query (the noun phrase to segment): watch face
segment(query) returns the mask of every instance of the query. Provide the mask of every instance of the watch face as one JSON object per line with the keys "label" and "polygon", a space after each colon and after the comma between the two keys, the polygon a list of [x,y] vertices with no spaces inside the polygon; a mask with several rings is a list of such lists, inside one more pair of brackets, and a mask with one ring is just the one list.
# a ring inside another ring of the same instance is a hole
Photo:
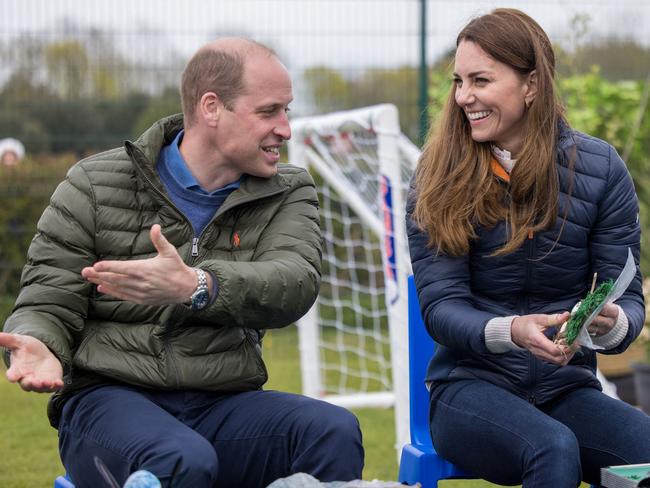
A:
{"label": "watch face", "polygon": [[192,309],[199,310],[203,308],[207,305],[209,298],[209,293],[207,289],[200,289],[192,295],[192,300],[191,298],[192,305]]}

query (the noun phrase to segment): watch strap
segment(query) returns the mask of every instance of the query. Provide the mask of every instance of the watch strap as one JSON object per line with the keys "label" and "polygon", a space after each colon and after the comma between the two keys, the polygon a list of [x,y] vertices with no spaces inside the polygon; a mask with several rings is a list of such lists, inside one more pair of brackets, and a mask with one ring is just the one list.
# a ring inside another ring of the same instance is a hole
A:
{"label": "watch strap", "polygon": [[200,310],[204,308],[209,302],[209,297],[210,297],[207,278],[207,274],[202,269],[198,268],[193,268],[197,276],[198,282],[197,288],[191,296],[189,305],[192,310]]}

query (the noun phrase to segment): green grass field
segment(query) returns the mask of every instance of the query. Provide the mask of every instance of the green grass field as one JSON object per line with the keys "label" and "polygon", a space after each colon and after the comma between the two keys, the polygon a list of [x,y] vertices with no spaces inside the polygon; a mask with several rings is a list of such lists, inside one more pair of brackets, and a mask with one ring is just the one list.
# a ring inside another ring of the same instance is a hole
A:
{"label": "green grass field", "polygon": [[[58,457],[56,431],[49,426],[45,412],[48,395],[25,393],[18,386],[9,384],[4,375],[4,368],[0,365],[0,409],[2,432],[0,436],[0,488],[50,488],[56,475],[64,472]],[[366,453],[366,466],[364,472],[364,479],[396,480],[397,470],[393,409],[356,409],[354,411],[361,423]],[[270,378],[267,388],[295,392],[300,392],[300,380],[297,337],[294,326],[285,329],[273,331],[266,336],[264,347]],[[474,480],[468,481],[453,480],[441,482],[441,488],[483,488],[496,486],[486,482]]]}

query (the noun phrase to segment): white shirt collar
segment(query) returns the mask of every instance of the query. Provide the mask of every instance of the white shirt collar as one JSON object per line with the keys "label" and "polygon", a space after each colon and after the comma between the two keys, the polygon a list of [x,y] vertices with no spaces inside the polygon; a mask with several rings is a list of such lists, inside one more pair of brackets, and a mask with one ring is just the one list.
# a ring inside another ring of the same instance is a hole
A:
{"label": "white shirt collar", "polygon": [[499,163],[504,169],[508,174],[510,174],[516,162],[516,159],[512,159],[509,151],[501,149],[495,145],[491,145],[491,149],[492,153]]}

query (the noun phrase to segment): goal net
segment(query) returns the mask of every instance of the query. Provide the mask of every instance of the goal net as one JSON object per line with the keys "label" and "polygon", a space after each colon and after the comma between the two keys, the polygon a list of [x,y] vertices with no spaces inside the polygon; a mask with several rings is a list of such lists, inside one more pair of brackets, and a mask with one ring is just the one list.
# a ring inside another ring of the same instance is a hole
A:
{"label": "goal net", "polygon": [[323,242],[322,282],[319,297],[310,312],[298,323],[303,391],[307,395],[319,398],[347,407],[395,406],[397,441],[399,448],[408,441],[408,350],[406,278],[410,272],[404,217],[404,205],[409,182],[420,152],[400,131],[396,106],[385,104],[367,108],[293,120],[289,154],[291,163],[308,168],[315,180],[319,196]]}

